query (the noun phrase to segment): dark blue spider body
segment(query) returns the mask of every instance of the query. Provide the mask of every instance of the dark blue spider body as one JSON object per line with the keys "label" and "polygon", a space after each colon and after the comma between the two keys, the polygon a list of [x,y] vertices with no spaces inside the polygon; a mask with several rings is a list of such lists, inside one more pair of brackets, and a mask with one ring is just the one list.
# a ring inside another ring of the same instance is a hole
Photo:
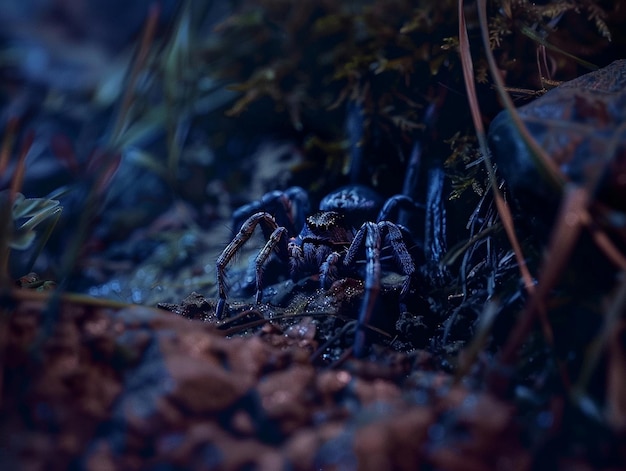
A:
{"label": "dark blue spider body", "polygon": [[292,279],[299,279],[319,272],[322,287],[326,288],[337,277],[329,274],[328,260],[334,258],[330,255],[345,250],[351,243],[354,237],[354,230],[346,225],[344,215],[338,212],[330,211],[320,211],[306,218],[306,222],[299,234],[290,240],[288,247],[290,266],[290,275]]}
{"label": "dark blue spider body", "polygon": [[311,249],[316,249],[326,247],[330,249],[337,249],[349,245],[352,241],[354,234],[350,227],[346,225],[344,216],[340,213],[332,211],[317,212],[306,218],[306,222],[299,234],[291,242],[303,248],[309,244]]}
{"label": "dark blue spider body", "polygon": [[[423,262],[423,255],[410,253],[409,248],[414,246],[411,236],[405,228],[388,220],[389,215],[401,208],[413,210],[422,208],[407,196],[396,195],[383,204],[383,200],[373,191],[363,186],[352,185],[330,193],[321,202],[319,211],[304,218],[300,211],[308,206],[308,198],[302,189],[295,187],[283,192],[272,192],[265,195],[261,201],[241,208],[235,212],[239,219],[246,218],[235,237],[222,253],[216,262],[219,299],[216,311],[217,317],[222,317],[226,306],[227,287],[225,281],[225,269],[229,262],[252,235],[258,224],[268,240],[255,259],[256,303],[261,301],[263,288],[262,277],[264,268],[272,254],[289,267],[289,276],[294,280],[318,274],[322,288],[326,289],[340,277],[360,277],[364,279],[365,294],[359,315],[354,348],[355,355],[362,355],[365,347],[365,336],[364,327],[370,320],[380,288],[381,262],[393,261],[395,266],[406,277],[399,294],[401,299],[407,296],[412,280],[416,277],[418,264]],[[389,257],[381,257],[383,250],[391,252]],[[298,198],[293,205],[290,196]],[[274,209],[276,213],[270,214],[267,209]]]}
{"label": "dark blue spider body", "polygon": [[319,207],[321,211],[335,211],[344,215],[350,222],[355,221],[359,225],[368,220],[375,220],[381,209],[384,201],[376,192],[362,185],[350,185],[339,189],[330,193],[321,200]]}

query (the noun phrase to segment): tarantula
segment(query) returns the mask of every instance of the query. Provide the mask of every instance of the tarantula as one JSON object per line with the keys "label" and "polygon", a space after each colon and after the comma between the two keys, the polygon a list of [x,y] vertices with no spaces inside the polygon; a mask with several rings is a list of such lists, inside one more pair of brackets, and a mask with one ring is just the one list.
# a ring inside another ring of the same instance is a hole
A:
{"label": "tarantula", "polygon": [[381,270],[381,251],[383,247],[390,246],[397,268],[406,276],[400,292],[400,300],[406,296],[418,267],[408,248],[414,244],[407,229],[388,220],[389,214],[399,209],[424,209],[404,194],[393,196],[383,205],[380,197],[370,189],[354,184],[331,193],[322,199],[318,211],[304,218],[309,208],[309,197],[302,188],[294,187],[283,192],[277,191],[266,194],[261,201],[238,208],[233,217],[235,225],[241,224],[239,231],[218,258],[216,263],[219,298],[216,310],[217,318],[223,318],[227,295],[225,269],[232,258],[252,235],[257,225],[261,225],[267,241],[255,258],[256,292],[256,303],[261,302],[263,289],[262,274],[269,257],[273,254],[289,268],[289,276],[295,280],[318,273],[322,288],[327,289],[339,277],[358,275],[357,258],[363,247],[365,256],[364,295],[357,323],[354,346],[354,355],[362,355],[365,344],[365,326],[371,317],[380,288]]}

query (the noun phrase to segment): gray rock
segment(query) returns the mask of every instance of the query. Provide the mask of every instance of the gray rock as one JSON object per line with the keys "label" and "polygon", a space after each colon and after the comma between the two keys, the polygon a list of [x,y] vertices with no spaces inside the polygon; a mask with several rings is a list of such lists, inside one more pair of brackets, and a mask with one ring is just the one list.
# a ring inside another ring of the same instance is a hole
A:
{"label": "gray rock", "polygon": [[[569,180],[595,190],[598,199],[614,209],[626,210],[626,113],[626,60],[617,60],[608,66],[564,83],[531,103],[518,109],[521,118],[531,134]],[[544,201],[555,207],[560,195],[559,190],[553,187],[538,167],[535,159],[521,138],[508,112],[504,110],[492,122],[489,132],[489,143],[499,170],[506,180],[512,192],[524,207]]]}

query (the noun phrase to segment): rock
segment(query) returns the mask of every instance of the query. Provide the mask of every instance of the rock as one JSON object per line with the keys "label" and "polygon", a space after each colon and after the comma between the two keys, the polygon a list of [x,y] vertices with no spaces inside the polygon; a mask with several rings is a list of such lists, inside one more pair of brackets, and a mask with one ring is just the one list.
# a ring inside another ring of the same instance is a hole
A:
{"label": "rock", "polygon": [[[626,210],[626,98],[626,60],[617,60],[608,66],[564,83],[532,102],[518,109],[518,113],[530,133],[568,179],[579,185],[590,185],[599,200],[611,207],[622,211]],[[492,122],[489,131],[489,142],[496,163],[514,195],[524,208],[529,208],[533,215],[545,213],[545,218],[551,218],[561,192],[552,186],[538,168],[529,148],[524,144],[507,110],[503,110]],[[546,212],[546,202],[550,203]]]}
{"label": "rock", "polygon": [[270,419],[281,421],[283,433],[290,433],[310,422],[314,406],[313,385],[315,374],[313,367],[302,365],[295,365],[286,370],[269,374],[264,379],[257,387],[263,408]]}
{"label": "rock", "polygon": [[163,378],[164,382],[171,381],[172,388],[169,394],[170,400],[176,403],[188,413],[195,415],[219,412],[229,407],[244,395],[247,389],[252,385],[250,381],[209,362],[180,355],[175,355],[166,359],[167,369],[170,374],[170,378]]}

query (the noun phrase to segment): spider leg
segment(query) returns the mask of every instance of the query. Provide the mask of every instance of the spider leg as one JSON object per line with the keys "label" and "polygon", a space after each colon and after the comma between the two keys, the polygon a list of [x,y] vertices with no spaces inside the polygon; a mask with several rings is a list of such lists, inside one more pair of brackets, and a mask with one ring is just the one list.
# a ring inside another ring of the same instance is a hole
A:
{"label": "spider leg", "polygon": [[445,255],[447,249],[446,242],[446,208],[444,203],[446,199],[443,195],[444,191],[444,171],[440,168],[432,168],[428,175],[428,182],[427,205],[424,242],[424,249],[426,260],[432,267],[432,279],[442,284],[449,275],[446,269],[441,267],[439,263]]}
{"label": "spider leg", "polygon": [[259,212],[246,219],[237,234],[220,255],[216,262],[217,280],[219,299],[216,308],[216,318],[221,319],[223,315],[225,307],[227,292],[227,287],[225,269],[232,258],[251,237],[257,225],[262,224],[270,230],[274,231],[279,228],[274,219],[269,213],[263,212]]}
{"label": "spider leg", "polygon": [[304,255],[303,250],[301,246],[302,242],[299,236],[290,239],[288,244],[287,249],[290,271],[290,275],[293,279],[296,274],[304,261]]}
{"label": "spider leg", "polygon": [[293,219],[294,229],[290,234],[296,234],[300,232],[305,223],[306,216],[310,213],[310,203],[308,193],[301,187],[294,186],[287,189],[285,192],[290,201],[295,202],[295,210],[293,210]]}
{"label": "spider leg", "polygon": [[395,211],[396,215],[396,221],[400,216],[398,213],[403,210],[406,211],[425,210],[425,206],[415,202],[411,197],[400,194],[391,197],[386,201],[379,213],[377,218],[377,222],[387,221],[393,219],[390,217]]}
{"label": "spider leg", "polygon": [[400,292],[400,299],[404,298],[408,293],[412,279],[416,272],[416,267],[414,261],[407,248],[401,227],[388,221],[382,221],[378,223],[366,222],[357,233],[344,259],[344,264],[348,266],[353,263],[360,248],[364,244],[366,262],[365,285],[364,297],[359,315],[354,344],[354,354],[358,357],[363,355],[366,341],[364,327],[371,318],[380,289],[381,271],[381,252],[383,231],[387,232],[386,239],[391,246],[394,257],[402,272],[406,277]]}
{"label": "spider leg", "polygon": [[[291,187],[284,191],[277,190],[266,193],[259,200],[240,207],[234,211],[232,219],[235,230],[249,217],[258,212],[267,212],[274,215],[278,226],[286,227],[289,233],[298,233],[303,225],[306,215],[309,212],[310,206],[308,195],[305,190],[299,187]],[[264,235],[269,238],[269,232]]]}
{"label": "spider leg", "polygon": [[344,259],[344,265],[348,266],[353,262],[356,257],[357,252],[363,243],[365,247],[366,264],[365,285],[365,292],[358,319],[354,343],[354,355],[358,357],[362,356],[365,345],[365,335],[364,326],[368,323],[373,311],[380,289],[381,267],[380,263],[381,233],[379,225],[372,222],[365,222],[355,236]]}
{"label": "spider leg", "polygon": [[339,262],[340,258],[340,254],[337,252],[332,252],[326,259],[322,264],[320,268],[320,283],[322,288],[327,289],[333,281],[337,280],[337,266]]}
{"label": "spider leg", "polygon": [[268,258],[284,237],[287,231],[285,227],[277,227],[270,236],[268,240],[255,259],[256,277],[256,290],[255,303],[257,304],[261,302],[262,296],[262,279],[263,269]]}
{"label": "spider leg", "polygon": [[232,228],[233,232],[238,231],[247,220],[252,216],[257,213],[264,212],[264,203],[262,199],[258,201],[254,201],[248,204],[246,204],[236,209],[233,213],[231,218],[232,220]]}
{"label": "spider leg", "polygon": [[412,277],[413,277],[416,271],[415,263],[409,252],[405,242],[401,228],[397,225],[388,221],[382,221],[378,223],[378,227],[382,230],[384,227],[387,231],[387,238],[392,248],[394,256],[399,266],[406,278],[403,284],[400,294],[400,299],[403,299],[408,293]]}

